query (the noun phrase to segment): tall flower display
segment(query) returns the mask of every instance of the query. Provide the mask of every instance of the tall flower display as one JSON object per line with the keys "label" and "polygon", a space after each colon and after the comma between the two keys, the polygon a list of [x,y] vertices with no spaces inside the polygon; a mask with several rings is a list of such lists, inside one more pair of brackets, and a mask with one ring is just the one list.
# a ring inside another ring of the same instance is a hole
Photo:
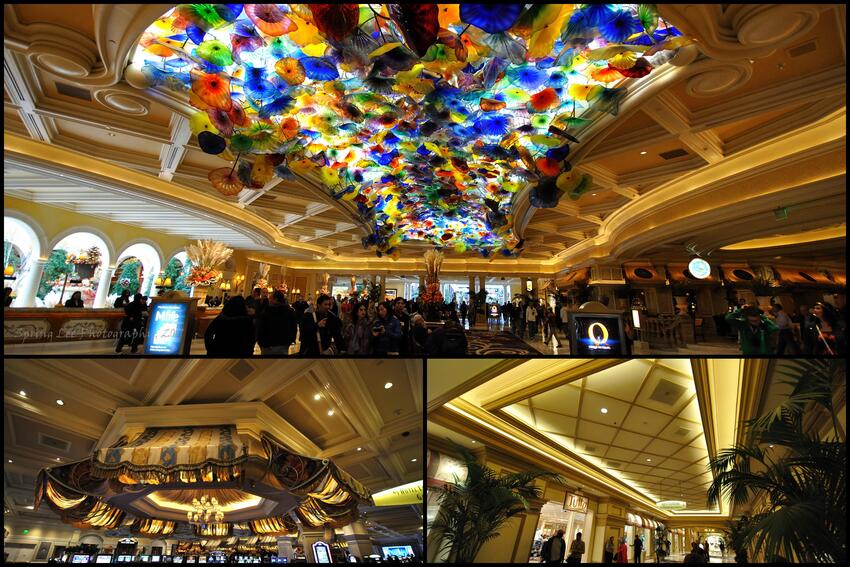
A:
{"label": "tall flower display", "polygon": [[233,251],[222,243],[209,240],[200,240],[195,244],[188,245],[186,249],[188,259],[192,262],[191,272],[186,278],[186,283],[194,287],[208,287],[214,285],[222,274],[217,268],[229,259]]}

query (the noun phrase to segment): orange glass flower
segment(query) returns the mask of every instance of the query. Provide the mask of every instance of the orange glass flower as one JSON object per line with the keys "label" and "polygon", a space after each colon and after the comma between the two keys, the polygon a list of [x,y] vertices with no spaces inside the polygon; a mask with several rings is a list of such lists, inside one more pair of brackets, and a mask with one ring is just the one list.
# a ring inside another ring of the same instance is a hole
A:
{"label": "orange glass flower", "polygon": [[530,106],[536,111],[541,112],[559,104],[560,104],[560,99],[556,91],[552,87],[548,87],[533,95],[532,95],[529,101]]}
{"label": "orange glass flower", "polygon": [[275,71],[280,77],[290,85],[295,85],[300,84],[306,79],[305,69],[299,60],[291,57],[287,57],[279,60],[275,65]]}
{"label": "orange glass flower", "polygon": [[226,111],[230,111],[232,107],[232,101],[230,93],[230,82],[229,78],[215,74],[208,74],[194,69],[191,71],[192,85],[192,90],[202,101],[210,106]]}
{"label": "orange glass flower", "polygon": [[208,178],[215,189],[225,196],[233,196],[238,194],[245,187],[238,178],[233,168],[225,167],[213,170],[209,173]]}
{"label": "orange glass flower", "polygon": [[260,31],[269,36],[279,36],[297,30],[298,26],[279,8],[274,4],[244,4],[244,12],[248,17]]}

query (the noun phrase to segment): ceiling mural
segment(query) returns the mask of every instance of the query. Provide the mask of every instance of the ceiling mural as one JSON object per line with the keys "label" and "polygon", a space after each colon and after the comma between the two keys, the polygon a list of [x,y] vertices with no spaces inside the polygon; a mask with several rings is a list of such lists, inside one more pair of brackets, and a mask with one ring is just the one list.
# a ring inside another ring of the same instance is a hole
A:
{"label": "ceiling mural", "polygon": [[132,64],[140,76],[132,82],[180,93],[197,110],[189,122],[202,151],[222,157],[222,166],[209,171],[208,180],[222,195],[236,195],[245,188],[260,189],[275,179],[317,178],[335,199],[349,201],[370,233],[361,242],[381,256],[399,257],[401,242],[420,241],[462,252],[515,257],[524,246],[514,233],[510,206],[514,192],[531,185],[530,203],[539,208],[554,208],[564,195],[576,201],[593,184],[589,174],[573,171],[568,157],[583,127],[598,113],[615,114],[627,91],[622,83],[647,76],[691,41],[658,15],[653,5],[595,5],[359,4],[221,5],[178,5],[153,22],[141,37]]}

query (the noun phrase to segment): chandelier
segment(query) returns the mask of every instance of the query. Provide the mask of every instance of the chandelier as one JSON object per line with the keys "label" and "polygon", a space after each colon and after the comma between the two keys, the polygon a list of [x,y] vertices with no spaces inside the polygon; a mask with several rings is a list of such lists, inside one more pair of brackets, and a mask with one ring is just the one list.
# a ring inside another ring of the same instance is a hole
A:
{"label": "chandelier", "polygon": [[205,495],[201,495],[200,500],[194,497],[192,504],[194,511],[187,512],[188,521],[192,524],[209,524],[211,521],[220,522],[224,519],[224,514],[216,498],[212,497],[208,499]]}

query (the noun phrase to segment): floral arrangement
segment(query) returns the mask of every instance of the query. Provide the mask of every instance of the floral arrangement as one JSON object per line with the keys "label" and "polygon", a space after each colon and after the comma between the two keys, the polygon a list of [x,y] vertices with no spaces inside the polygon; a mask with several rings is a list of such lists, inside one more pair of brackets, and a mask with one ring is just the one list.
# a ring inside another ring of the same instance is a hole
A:
{"label": "floral arrangement", "polygon": [[194,266],[187,277],[185,278],[185,282],[191,286],[206,287],[214,285],[219,280],[220,272],[216,270],[210,270],[206,268],[198,266]]}
{"label": "floral arrangement", "polygon": [[252,288],[252,290],[258,288],[262,289],[266,289],[269,285],[267,279],[263,278],[259,278],[253,283]]}
{"label": "floral arrangement", "polygon": [[435,282],[426,285],[424,293],[420,293],[420,299],[424,304],[437,303],[443,303],[444,297],[440,289],[439,282]]}
{"label": "floral arrangement", "polygon": [[92,247],[87,250],[78,254],[70,253],[66,254],[66,263],[79,265],[84,264],[95,266],[100,265],[101,259],[100,250],[96,247]]}
{"label": "floral arrangement", "polygon": [[207,287],[215,284],[221,276],[221,272],[217,270],[217,267],[227,261],[234,251],[228,248],[222,243],[209,240],[200,240],[195,244],[188,245],[186,249],[188,258],[192,264],[192,268],[185,280],[188,285]]}

